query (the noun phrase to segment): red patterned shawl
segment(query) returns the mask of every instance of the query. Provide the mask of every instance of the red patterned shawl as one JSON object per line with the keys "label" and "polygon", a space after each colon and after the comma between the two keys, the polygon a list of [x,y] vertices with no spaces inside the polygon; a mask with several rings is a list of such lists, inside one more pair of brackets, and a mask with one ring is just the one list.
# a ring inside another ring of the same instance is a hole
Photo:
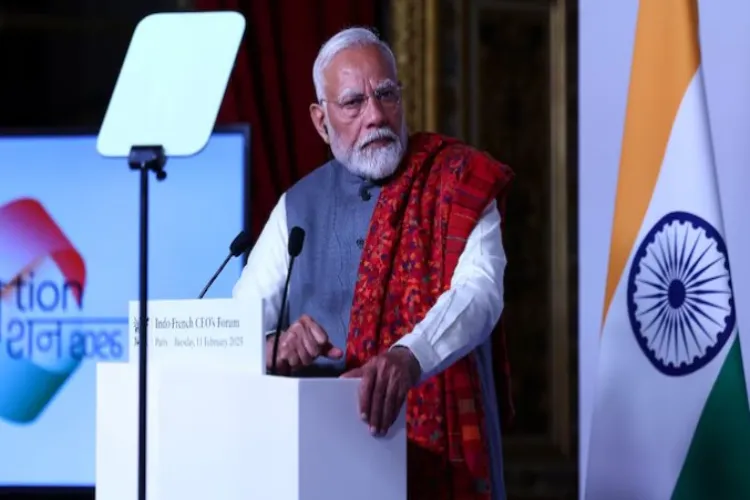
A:
{"label": "red patterned shawl", "polygon": [[[372,217],[356,284],[347,345],[347,369],[359,367],[371,358],[385,351],[421,321],[440,295],[449,288],[453,273],[468,237],[488,203],[503,194],[513,174],[507,167],[455,140],[435,134],[412,135],[404,166],[396,178],[382,189]],[[490,499],[489,461],[479,380],[473,356],[466,356],[442,373],[429,379],[408,393],[407,412],[409,499],[414,500],[467,499]]]}

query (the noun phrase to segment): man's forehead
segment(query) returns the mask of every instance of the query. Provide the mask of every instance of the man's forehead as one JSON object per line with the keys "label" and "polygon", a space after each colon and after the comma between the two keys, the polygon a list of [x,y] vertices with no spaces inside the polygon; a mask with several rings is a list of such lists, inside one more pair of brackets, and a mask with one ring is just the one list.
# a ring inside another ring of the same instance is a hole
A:
{"label": "man's forehead", "polygon": [[374,46],[348,48],[338,53],[331,61],[324,73],[327,85],[331,91],[338,93],[347,88],[365,90],[361,88],[366,84],[377,86],[393,83],[395,79],[394,69],[380,49]]}

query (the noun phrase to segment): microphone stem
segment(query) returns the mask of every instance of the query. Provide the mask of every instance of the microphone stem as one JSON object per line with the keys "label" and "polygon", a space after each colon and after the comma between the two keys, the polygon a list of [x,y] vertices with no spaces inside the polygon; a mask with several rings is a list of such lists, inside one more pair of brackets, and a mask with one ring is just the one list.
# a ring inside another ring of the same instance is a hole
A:
{"label": "microphone stem", "polygon": [[274,336],[274,341],[271,364],[271,375],[277,375],[277,359],[280,336],[286,305],[291,275],[295,259],[295,257],[291,257],[282,297],[281,308],[279,312],[277,324]]}
{"label": "microphone stem", "polygon": [[230,260],[234,255],[230,253],[225,259],[219,268],[211,278],[199,295],[197,299],[202,299],[205,295],[214,282],[221,273]]}

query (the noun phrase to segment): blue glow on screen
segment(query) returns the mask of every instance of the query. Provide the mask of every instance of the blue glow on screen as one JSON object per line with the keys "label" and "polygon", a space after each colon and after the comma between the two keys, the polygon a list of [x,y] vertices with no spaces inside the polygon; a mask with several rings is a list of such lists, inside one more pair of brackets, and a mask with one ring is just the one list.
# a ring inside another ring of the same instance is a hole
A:
{"label": "blue glow on screen", "polygon": [[[95,476],[95,360],[117,359],[127,356],[128,301],[138,298],[139,174],[129,169],[125,159],[103,159],[96,151],[96,136],[0,136],[0,293],[0,346],[0,486],[94,486]],[[228,252],[228,245],[243,227],[246,136],[241,132],[214,133],[206,148],[195,157],[167,161],[167,180],[158,183],[152,174],[150,183],[149,292],[151,299],[194,299]],[[243,262],[237,258],[216,281],[206,297],[229,297]]]}

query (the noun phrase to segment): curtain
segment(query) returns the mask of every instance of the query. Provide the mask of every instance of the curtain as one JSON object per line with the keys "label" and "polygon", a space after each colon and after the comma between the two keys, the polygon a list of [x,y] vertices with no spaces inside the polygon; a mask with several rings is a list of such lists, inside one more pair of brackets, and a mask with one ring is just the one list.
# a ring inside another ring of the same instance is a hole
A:
{"label": "curtain", "polygon": [[296,181],[329,159],[329,151],[314,129],[309,116],[309,105],[315,98],[312,76],[312,66],[320,46],[331,36],[342,28],[358,25],[372,27],[376,19],[376,0],[195,0],[196,10],[231,10],[241,12],[247,20],[246,34],[218,117],[218,124],[249,123],[251,138],[251,227],[253,235],[257,237],[281,194]]}

